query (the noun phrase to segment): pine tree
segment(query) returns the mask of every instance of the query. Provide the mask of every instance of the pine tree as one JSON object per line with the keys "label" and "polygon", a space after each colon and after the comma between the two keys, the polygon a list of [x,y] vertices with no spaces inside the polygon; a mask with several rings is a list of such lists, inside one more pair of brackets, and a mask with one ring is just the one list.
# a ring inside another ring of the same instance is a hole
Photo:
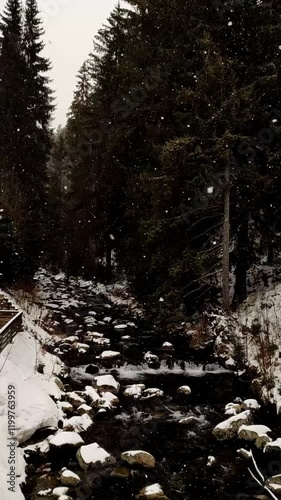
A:
{"label": "pine tree", "polygon": [[[45,194],[47,178],[46,171],[46,166],[50,145],[50,121],[53,109],[52,100],[52,93],[49,87],[49,79],[46,75],[50,68],[50,63],[42,54],[44,46],[42,39],[43,32],[36,0],[26,0],[23,48],[26,70],[26,75],[24,87],[24,95],[27,115],[23,131],[24,143],[21,150],[23,167],[19,175],[21,188],[24,192],[25,200],[25,220],[24,225],[21,229],[22,236],[26,249],[26,253],[33,256],[33,263],[37,263],[42,250],[42,242],[44,235],[45,206],[46,202]],[[33,268],[28,269],[29,265],[27,261],[27,272],[33,273]]]}
{"label": "pine tree", "polygon": [[18,170],[21,168],[21,160],[19,157],[19,148],[21,145],[21,132],[23,124],[25,120],[25,111],[24,94],[25,64],[22,49],[22,6],[20,0],[8,0],[1,18],[0,29],[0,96],[0,150],[1,172],[1,189],[2,193],[7,190],[8,185],[13,185],[17,197],[18,194],[17,177]]}

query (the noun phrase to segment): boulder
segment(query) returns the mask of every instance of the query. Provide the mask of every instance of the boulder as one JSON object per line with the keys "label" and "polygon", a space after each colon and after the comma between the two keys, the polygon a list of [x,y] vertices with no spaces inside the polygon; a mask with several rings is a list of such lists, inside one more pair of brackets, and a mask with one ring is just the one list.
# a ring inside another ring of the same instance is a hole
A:
{"label": "boulder", "polygon": [[252,399],[248,399],[242,402],[241,407],[243,410],[259,410],[261,407],[257,401],[258,400]]}
{"label": "boulder", "polygon": [[149,400],[153,399],[160,398],[164,397],[164,392],[161,390],[157,388],[150,388],[145,390],[144,390],[140,399],[143,400]]}
{"label": "boulder", "polygon": [[80,406],[77,410],[78,415],[82,416],[82,415],[86,414],[90,415],[93,411],[92,407],[86,404],[84,404]]}
{"label": "boulder", "polygon": [[140,399],[144,390],[145,390],[145,385],[143,384],[135,384],[133,385],[127,386],[124,392],[124,396],[127,398],[136,399]]}
{"label": "boulder", "polygon": [[97,406],[101,398],[100,397],[96,390],[92,387],[90,386],[86,386],[85,389],[84,394],[88,399],[91,405],[93,406]]}
{"label": "boulder", "polygon": [[157,483],[150,486],[143,488],[137,496],[136,494],[136,499],[139,500],[169,500],[164,493],[162,487]]}
{"label": "boulder", "polygon": [[63,469],[60,476],[61,481],[63,485],[68,486],[74,486],[78,485],[81,481],[80,477],[75,473],[67,469]]}
{"label": "boulder", "polygon": [[87,413],[85,413],[81,416],[74,416],[67,420],[64,420],[63,424],[63,428],[66,430],[73,431],[78,433],[86,431],[93,423],[93,422]]}
{"label": "boulder", "polygon": [[85,401],[80,395],[73,391],[74,392],[68,392],[67,391],[66,396],[68,400],[72,405],[74,408],[78,408],[80,406],[85,403]]}
{"label": "boulder", "polygon": [[101,393],[101,398],[99,402],[98,403],[98,407],[101,408],[106,408],[110,410],[112,410],[119,406],[119,400],[117,396],[109,392],[103,392],[105,393]]}
{"label": "boulder", "polygon": [[125,461],[131,465],[137,465],[142,466],[146,468],[154,468],[156,463],[155,459],[150,453],[140,450],[132,450],[134,451],[129,451],[122,453],[121,458],[121,459]]}
{"label": "boulder", "polygon": [[69,488],[67,487],[57,487],[52,490],[52,496],[58,498],[64,495],[67,495]]}
{"label": "boulder", "polygon": [[172,353],[174,352],[174,347],[172,343],[168,342],[164,342],[162,346],[162,351]]}
{"label": "boulder", "polygon": [[277,452],[279,453],[281,450],[281,438],[278,438],[274,441],[270,442],[265,445],[264,451],[265,453],[274,452],[272,453]]}
{"label": "boulder", "polygon": [[62,432],[59,432],[49,440],[50,447],[56,448],[60,448],[64,446],[72,446],[76,448],[77,448],[83,444],[84,444],[84,441],[78,433],[74,432],[60,431]]}
{"label": "boulder", "polygon": [[116,462],[115,458],[108,453],[96,443],[93,443],[88,445],[82,446],[77,452],[76,457],[81,468],[85,470],[89,469],[94,469],[112,464]]}
{"label": "boulder", "polygon": [[272,441],[272,440],[267,434],[267,433],[272,431],[266,426],[262,425],[243,425],[239,428],[238,435],[239,439],[243,439],[249,441],[254,441],[257,448],[264,448],[266,444]]}
{"label": "boulder", "polygon": [[74,409],[72,405],[68,402],[64,401],[58,401],[57,404],[60,409],[65,413],[73,413]]}
{"label": "boulder", "polygon": [[185,398],[189,396],[191,393],[192,392],[189,386],[182,386],[178,388],[176,392],[177,392],[178,395]]}
{"label": "boulder", "polygon": [[252,416],[251,411],[247,410],[237,415],[235,415],[220,423],[213,429],[213,434],[217,439],[222,440],[232,439],[236,436],[241,425],[248,425],[252,423]]}
{"label": "boulder", "polygon": [[120,389],[120,385],[115,379],[112,375],[104,375],[102,376],[96,377],[94,382],[95,382],[96,389],[102,392],[110,392],[114,394],[118,394]]}
{"label": "boulder", "polygon": [[117,351],[106,350],[108,351],[103,351],[101,354],[101,361],[107,364],[112,363],[115,361],[119,360],[121,357],[121,353]]}
{"label": "boulder", "polygon": [[236,403],[228,403],[225,407],[225,416],[229,416],[228,417],[236,415],[240,413],[241,413],[242,409],[240,404]]}
{"label": "boulder", "polygon": [[111,476],[114,477],[124,479],[128,479],[131,474],[131,470],[125,467],[117,467],[112,471]]}

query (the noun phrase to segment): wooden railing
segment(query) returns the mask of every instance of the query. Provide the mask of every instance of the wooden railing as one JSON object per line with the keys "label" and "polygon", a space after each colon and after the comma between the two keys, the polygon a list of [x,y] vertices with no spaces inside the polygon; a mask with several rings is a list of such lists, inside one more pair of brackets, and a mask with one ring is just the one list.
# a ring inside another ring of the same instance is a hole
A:
{"label": "wooden railing", "polygon": [[0,304],[5,307],[5,309],[0,307],[0,352],[2,352],[5,347],[12,342],[17,333],[19,333],[22,329],[22,312],[18,311],[10,302],[9,299],[0,294]]}

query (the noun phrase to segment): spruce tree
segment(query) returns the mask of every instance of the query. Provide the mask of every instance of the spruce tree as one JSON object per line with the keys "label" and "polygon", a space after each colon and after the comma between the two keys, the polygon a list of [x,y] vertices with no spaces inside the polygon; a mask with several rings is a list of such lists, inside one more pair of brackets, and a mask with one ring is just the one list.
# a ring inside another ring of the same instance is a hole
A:
{"label": "spruce tree", "polygon": [[[36,0],[27,0],[26,4],[23,43],[23,51],[26,69],[26,75],[24,87],[24,95],[27,115],[24,130],[24,143],[21,151],[23,166],[19,176],[21,188],[24,192],[25,200],[25,221],[21,231],[26,253],[33,256],[32,262],[36,265],[43,247],[44,232],[45,208],[46,201],[45,194],[47,178],[46,171],[46,166],[50,145],[50,122],[53,108],[52,101],[52,93],[49,86],[49,79],[46,74],[50,68],[50,63],[42,54],[44,46],[42,39],[43,33],[41,25],[40,16]],[[34,266],[29,267],[27,260],[27,273],[33,273]]]}

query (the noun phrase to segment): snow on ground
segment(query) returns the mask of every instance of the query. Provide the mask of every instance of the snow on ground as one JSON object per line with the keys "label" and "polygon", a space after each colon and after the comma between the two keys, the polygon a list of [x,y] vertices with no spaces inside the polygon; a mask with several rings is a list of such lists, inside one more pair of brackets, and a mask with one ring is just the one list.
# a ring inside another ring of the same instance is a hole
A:
{"label": "snow on ground", "polygon": [[[29,317],[25,314],[24,321],[24,331],[16,336],[12,344],[8,345],[0,355],[0,437],[1,443],[0,466],[0,496],[1,500],[15,499],[20,500],[24,499],[19,486],[25,479],[25,463],[22,450],[18,448],[16,452],[16,470],[17,476],[15,493],[8,490],[6,479],[9,469],[8,461],[10,454],[7,444],[9,435],[8,430],[8,402],[13,400],[8,394],[8,390],[15,391],[15,436],[18,443],[25,443],[38,429],[46,427],[57,427],[59,415],[58,408],[50,396],[60,398],[61,392],[56,382],[56,377],[62,370],[63,364],[58,358],[42,350],[40,339],[45,341],[47,337],[46,332],[34,325]],[[10,402],[10,419],[13,424],[13,407]],[[36,371],[40,364],[43,374]]]}

